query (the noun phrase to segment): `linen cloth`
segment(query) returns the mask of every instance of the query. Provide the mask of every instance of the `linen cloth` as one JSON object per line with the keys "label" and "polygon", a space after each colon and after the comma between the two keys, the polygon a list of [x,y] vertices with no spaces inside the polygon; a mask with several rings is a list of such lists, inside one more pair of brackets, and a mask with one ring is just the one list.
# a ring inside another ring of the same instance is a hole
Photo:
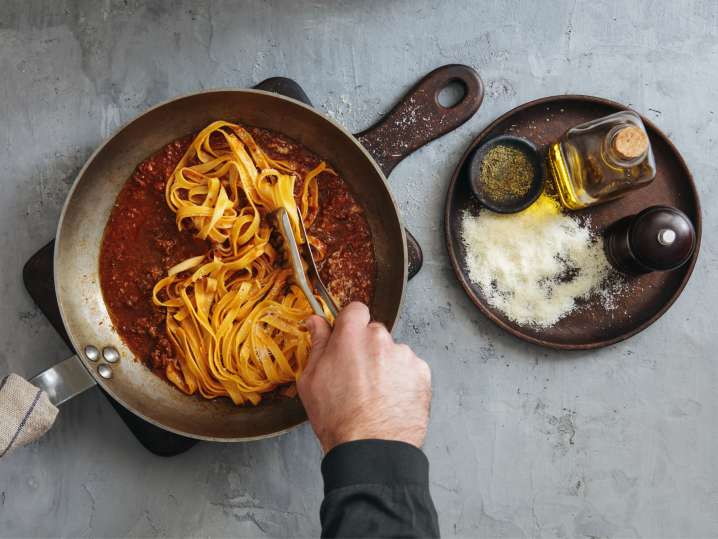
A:
{"label": "linen cloth", "polygon": [[58,413],[58,408],[51,403],[46,392],[31,384],[16,374],[11,374],[0,381],[0,458],[10,454],[13,450],[37,440],[51,428]]}

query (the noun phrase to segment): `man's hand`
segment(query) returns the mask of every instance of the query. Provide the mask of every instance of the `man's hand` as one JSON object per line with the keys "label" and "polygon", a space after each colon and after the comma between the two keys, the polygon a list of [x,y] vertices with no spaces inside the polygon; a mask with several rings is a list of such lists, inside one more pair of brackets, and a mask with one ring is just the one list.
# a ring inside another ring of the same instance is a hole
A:
{"label": "man's hand", "polygon": [[426,435],[431,397],[431,374],[428,365],[405,344],[396,344],[383,324],[370,321],[368,307],[355,301],[343,309],[336,320],[334,330],[320,317],[312,316],[306,321],[312,337],[312,348],[308,363],[298,383],[298,390],[313,428],[325,453],[341,443],[364,439],[377,439],[401,441],[420,447]]}

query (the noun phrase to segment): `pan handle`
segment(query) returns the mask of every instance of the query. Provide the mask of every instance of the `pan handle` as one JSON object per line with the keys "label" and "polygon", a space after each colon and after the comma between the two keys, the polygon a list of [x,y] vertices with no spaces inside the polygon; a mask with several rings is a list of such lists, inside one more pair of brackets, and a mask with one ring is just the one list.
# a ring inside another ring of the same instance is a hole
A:
{"label": "pan handle", "polygon": [[46,370],[28,381],[15,374],[10,374],[0,379],[0,459],[14,450],[40,438],[52,427],[58,413],[58,405],[97,384],[81,362],[79,358],[75,355]]}
{"label": "pan handle", "polygon": [[28,381],[47,393],[50,400],[54,405],[59,405],[68,400],[78,395],[88,389],[98,384],[85,367],[77,355],[74,355],[66,359],[42,372]]}
{"label": "pan handle", "polygon": [[[474,69],[465,65],[451,64],[437,68],[427,75],[412,88],[387,115],[374,125],[355,135],[374,158],[387,177],[399,162],[420,147],[453,130],[469,120],[480,107],[484,92],[482,81]],[[454,82],[460,83],[464,90],[464,95],[459,102],[448,108],[441,105],[438,98],[440,92]]]}
{"label": "pan handle", "polygon": [[[481,105],[484,93],[483,84],[477,72],[470,67],[458,64],[452,64],[437,68],[422,79],[403,97],[395,107],[376,124],[355,135],[359,141],[373,157],[387,177],[402,160],[420,147],[453,130],[471,118]],[[423,255],[420,245],[407,229],[406,234],[408,257],[408,278],[410,279],[418,273],[423,263]],[[443,89],[456,81],[463,86],[464,94],[460,101],[450,107],[444,107],[439,103],[438,96]]]}

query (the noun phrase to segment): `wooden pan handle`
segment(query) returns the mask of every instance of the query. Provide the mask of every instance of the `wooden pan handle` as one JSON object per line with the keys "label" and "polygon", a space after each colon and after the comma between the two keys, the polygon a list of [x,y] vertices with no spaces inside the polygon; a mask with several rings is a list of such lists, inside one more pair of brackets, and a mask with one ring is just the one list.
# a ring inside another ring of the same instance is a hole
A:
{"label": "wooden pan handle", "polygon": [[[455,129],[471,118],[481,105],[484,93],[482,81],[475,70],[465,65],[453,64],[440,67],[428,74],[413,87],[392,110],[375,125],[355,135],[377,162],[387,177],[398,163],[418,148]],[[463,85],[465,93],[462,99],[452,107],[446,108],[439,103],[438,94],[453,81]]]}

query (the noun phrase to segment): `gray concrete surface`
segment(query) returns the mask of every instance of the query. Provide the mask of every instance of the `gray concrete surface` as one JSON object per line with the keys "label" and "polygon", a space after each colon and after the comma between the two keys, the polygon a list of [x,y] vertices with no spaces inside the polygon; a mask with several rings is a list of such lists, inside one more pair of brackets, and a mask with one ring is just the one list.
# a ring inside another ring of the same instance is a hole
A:
{"label": "gray concrete surface", "polygon": [[[718,535],[718,426],[718,367],[715,362],[716,246],[716,155],[718,86],[718,4],[710,0],[684,2],[534,1],[405,1],[99,2],[25,1],[1,2],[0,17],[0,376],[10,371],[31,375],[69,353],[25,292],[20,271],[26,259],[53,236],[61,205],[75,174],[95,147],[127,120],[165,98],[209,87],[248,86],[274,74],[295,77],[320,107],[355,131],[370,124],[422,75],[442,63],[462,62],[478,68],[486,84],[486,99],[478,115],[460,129],[425,148],[397,168],[391,181],[407,222],[424,247],[427,261],[420,275],[411,283],[397,334],[432,364],[435,388],[432,423],[425,450],[432,462],[431,483],[444,537],[705,537]],[[557,93],[588,93],[629,103],[655,121],[679,147],[697,179],[705,214],[704,244],[697,269],[683,296],[657,324],[629,341],[596,353],[555,354],[511,339],[481,316],[459,288],[446,258],[440,224],[445,190],[454,164],[472,137],[494,117],[529,99]],[[243,445],[202,444],[176,459],[155,458],[138,444],[101,394],[94,390],[64,406],[54,429],[44,439],[0,462],[0,536],[317,536],[321,496],[320,451],[308,426],[277,439]]]}

